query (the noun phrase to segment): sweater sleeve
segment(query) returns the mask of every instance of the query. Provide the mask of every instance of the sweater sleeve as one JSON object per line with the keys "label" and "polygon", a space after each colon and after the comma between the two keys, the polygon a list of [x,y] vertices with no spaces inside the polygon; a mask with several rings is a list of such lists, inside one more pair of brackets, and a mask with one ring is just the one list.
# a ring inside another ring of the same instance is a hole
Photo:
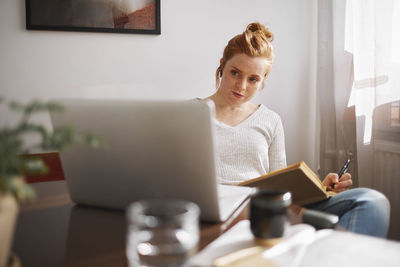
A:
{"label": "sweater sleeve", "polygon": [[277,121],[272,141],[269,147],[268,156],[270,165],[269,172],[283,168],[285,168],[287,164],[286,161],[285,144],[284,131],[281,119],[279,117],[279,120]]}

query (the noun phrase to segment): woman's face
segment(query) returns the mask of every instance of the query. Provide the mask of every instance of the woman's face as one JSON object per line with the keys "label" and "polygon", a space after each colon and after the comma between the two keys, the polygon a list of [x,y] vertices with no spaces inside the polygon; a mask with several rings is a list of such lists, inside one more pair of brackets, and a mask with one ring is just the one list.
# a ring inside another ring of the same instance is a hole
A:
{"label": "woman's face", "polygon": [[268,64],[267,60],[261,57],[251,57],[244,54],[237,54],[227,61],[223,70],[219,88],[218,89],[218,93],[222,95],[226,101],[234,105],[240,105],[250,100],[254,95],[258,89],[262,87],[265,76],[267,72]]}

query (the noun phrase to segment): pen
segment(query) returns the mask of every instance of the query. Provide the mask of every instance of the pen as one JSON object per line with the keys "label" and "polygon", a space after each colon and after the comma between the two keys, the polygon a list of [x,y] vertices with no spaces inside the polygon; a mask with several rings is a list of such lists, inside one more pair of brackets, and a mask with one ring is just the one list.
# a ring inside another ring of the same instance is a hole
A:
{"label": "pen", "polygon": [[[347,159],[341,170],[340,170],[338,174],[339,178],[348,170],[350,163],[350,159]],[[336,184],[332,184],[331,186],[333,190],[335,186],[335,185]]]}

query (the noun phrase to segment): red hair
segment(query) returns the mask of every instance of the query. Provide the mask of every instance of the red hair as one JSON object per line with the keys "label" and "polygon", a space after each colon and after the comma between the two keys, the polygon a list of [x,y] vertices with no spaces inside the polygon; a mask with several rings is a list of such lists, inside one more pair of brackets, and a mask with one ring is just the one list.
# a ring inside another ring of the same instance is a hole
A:
{"label": "red hair", "polygon": [[219,88],[219,79],[222,75],[223,70],[227,61],[237,54],[243,53],[249,56],[254,57],[261,57],[265,58],[269,62],[267,72],[264,76],[268,75],[271,69],[274,55],[273,50],[271,43],[273,39],[273,35],[263,24],[257,23],[250,23],[246,28],[245,32],[237,35],[230,40],[227,45],[224,49],[223,56],[220,61],[220,64],[216,71],[216,87]]}

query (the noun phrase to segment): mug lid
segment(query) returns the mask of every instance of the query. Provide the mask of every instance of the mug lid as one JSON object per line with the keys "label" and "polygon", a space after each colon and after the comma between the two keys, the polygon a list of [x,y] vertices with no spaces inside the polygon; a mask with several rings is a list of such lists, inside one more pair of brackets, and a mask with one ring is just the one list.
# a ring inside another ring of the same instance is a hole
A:
{"label": "mug lid", "polygon": [[258,189],[257,190],[251,197],[251,206],[256,206],[259,208],[272,209],[270,210],[279,209],[285,209],[287,208],[292,204],[292,200],[291,193],[287,191],[280,190]]}

